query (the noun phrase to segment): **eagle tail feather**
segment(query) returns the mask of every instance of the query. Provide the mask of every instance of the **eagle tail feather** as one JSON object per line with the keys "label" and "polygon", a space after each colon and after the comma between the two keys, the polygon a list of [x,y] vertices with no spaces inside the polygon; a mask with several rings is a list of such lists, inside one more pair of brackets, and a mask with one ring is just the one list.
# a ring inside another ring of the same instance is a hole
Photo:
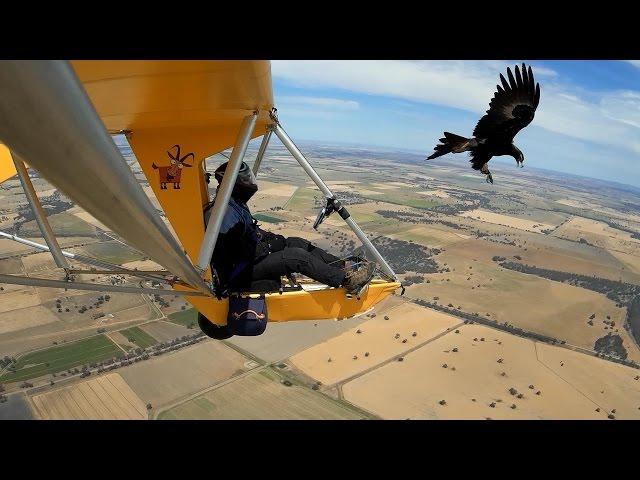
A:
{"label": "eagle tail feather", "polygon": [[458,153],[468,151],[471,146],[472,140],[449,132],[444,132],[444,137],[440,139],[441,144],[438,145],[434,148],[435,152],[426,159],[432,159],[451,153]]}

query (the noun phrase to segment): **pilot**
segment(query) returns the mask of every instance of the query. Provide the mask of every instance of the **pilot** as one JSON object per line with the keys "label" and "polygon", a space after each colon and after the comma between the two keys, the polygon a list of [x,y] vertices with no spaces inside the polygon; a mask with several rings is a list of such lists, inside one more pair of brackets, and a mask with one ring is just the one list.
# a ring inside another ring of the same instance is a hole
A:
{"label": "pilot", "polygon": [[[211,261],[212,270],[216,272],[220,286],[231,291],[273,291],[279,289],[281,277],[298,273],[332,287],[344,287],[348,293],[357,293],[372,279],[375,267],[374,263],[363,261],[350,265],[302,238],[278,235],[261,229],[251,214],[246,202],[259,190],[254,174],[246,163],[242,162],[221,227]],[[214,174],[219,188],[227,166],[227,161],[217,168]],[[205,208],[205,225],[206,225],[214,202],[210,202]]]}

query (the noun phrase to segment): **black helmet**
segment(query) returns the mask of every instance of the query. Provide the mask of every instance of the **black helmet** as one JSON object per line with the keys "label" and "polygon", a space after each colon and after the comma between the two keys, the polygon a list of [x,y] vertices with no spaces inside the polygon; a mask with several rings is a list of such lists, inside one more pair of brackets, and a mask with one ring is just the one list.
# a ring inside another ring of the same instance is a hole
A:
{"label": "black helmet", "polygon": [[[241,166],[236,179],[235,185],[232,192],[233,197],[245,203],[253,196],[258,189],[255,176],[252,171],[246,163],[242,162]],[[220,185],[229,162],[225,162],[216,169],[214,173],[216,179]]]}

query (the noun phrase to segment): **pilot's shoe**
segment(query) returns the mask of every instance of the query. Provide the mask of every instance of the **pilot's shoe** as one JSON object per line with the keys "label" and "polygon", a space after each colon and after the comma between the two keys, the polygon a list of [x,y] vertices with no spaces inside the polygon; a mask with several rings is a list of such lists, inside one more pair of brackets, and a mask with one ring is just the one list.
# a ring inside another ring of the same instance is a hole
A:
{"label": "pilot's shoe", "polygon": [[351,294],[359,292],[364,286],[370,282],[374,275],[375,268],[375,264],[371,262],[365,262],[354,269],[348,271],[342,285],[347,291],[347,293]]}

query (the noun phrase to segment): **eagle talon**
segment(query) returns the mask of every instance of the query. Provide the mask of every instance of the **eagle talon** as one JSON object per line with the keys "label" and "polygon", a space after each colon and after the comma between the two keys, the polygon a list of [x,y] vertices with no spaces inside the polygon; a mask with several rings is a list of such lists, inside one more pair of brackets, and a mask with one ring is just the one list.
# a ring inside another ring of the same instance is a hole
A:
{"label": "eagle talon", "polygon": [[493,184],[493,181],[492,176],[489,172],[488,174],[487,172],[486,183],[490,183]]}

